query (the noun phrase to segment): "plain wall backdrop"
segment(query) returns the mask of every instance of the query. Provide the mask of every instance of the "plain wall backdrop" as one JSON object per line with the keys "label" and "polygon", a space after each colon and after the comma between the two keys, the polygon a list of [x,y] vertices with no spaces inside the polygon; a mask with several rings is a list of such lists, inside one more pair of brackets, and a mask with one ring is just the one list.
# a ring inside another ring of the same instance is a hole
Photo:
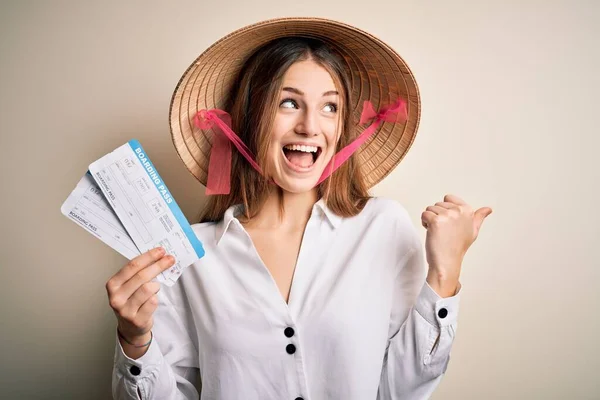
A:
{"label": "plain wall backdrop", "polygon": [[407,208],[425,240],[425,231],[420,225],[420,213],[448,193],[457,194],[474,207],[490,206],[494,209],[464,261],[462,276],[463,290],[458,332],[450,366],[433,399],[599,399],[600,265],[599,147],[600,35],[600,1],[354,1],[346,0],[281,2],[264,0],[180,1],[14,1],[0,2],[0,109],[1,233],[0,242],[1,286],[0,397],[8,399],[109,399],[116,319],[108,305],[104,284],[127,260],[59,213],[60,206],[93,161],[134,137],[140,140],[189,220],[193,223],[204,200],[204,188],[185,170],[172,145],[168,124],[168,107],[175,85],[188,65],[213,42],[237,28],[268,18],[287,16],[328,17],[358,26],[383,39],[399,52],[416,75],[422,97],[423,113],[417,137],[408,155],[391,175],[374,189],[372,194],[394,198]]}

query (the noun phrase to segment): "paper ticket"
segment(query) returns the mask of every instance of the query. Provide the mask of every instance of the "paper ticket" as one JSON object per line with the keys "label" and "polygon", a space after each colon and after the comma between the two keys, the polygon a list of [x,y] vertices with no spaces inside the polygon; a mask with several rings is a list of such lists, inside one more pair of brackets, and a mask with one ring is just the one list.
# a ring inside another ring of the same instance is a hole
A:
{"label": "paper ticket", "polygon": [[141,145],[137,140],[131,140],[88,166],[92,176],[141,254],[157,246],[163,246],[167,253],[175,257],[176,263],[173,267],[157,276],[157,280],[170,286],[178,279],[184,269],[198,259],[204,256],[204,249],[176,202]]}
{"label": "paper ticket", "polygon": [[76,223],[127,258],[131,259],[140,254],[138,249],[126,231],[89,172],[83,176],[69,196],[61,206],[61,212]]}

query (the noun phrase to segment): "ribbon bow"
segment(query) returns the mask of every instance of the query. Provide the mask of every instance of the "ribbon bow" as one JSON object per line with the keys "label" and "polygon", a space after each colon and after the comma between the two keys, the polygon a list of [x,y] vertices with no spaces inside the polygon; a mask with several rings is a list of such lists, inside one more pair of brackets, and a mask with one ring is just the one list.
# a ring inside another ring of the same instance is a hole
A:
{"label": "ribbon bow", "polygon": [[219,194],[226,194],[230,193],[231,160],[232,155],[231,142],[235,145],[238,150],[258,172],[262,174],[262,170],[254,159],[249,149],[237,135],[231,130],[231,116],[225,111],[219,109],[203,110],[197,112],[193,119],[195,126],[203,130],[217,127],[216,128],[211,150],[208,171],[206,190],[206,195]]}
{"label": "ribbon bow", "polygon": [[364,103],[359,124],[362,125],[374,118],[376,121],[395,122],[399,120],[406,120],[407,116],[406,101],[402,99],[398,99],[395,103],[387,107],[382,107],[378,114],[375,110],[371,102],[366,100]]}
{"label": "ribbon bow", "polygon": [[[228,194],[230,190],[231,162],[232,155],[231,142],[235,145],[238,150],[259,173],[264,174],[248,148],[238,136],[231,130],[231,116],[225,111],[218,109],[206,110],[202,109],[195,114],[193,120],[195,126],[204,130],[216,127],[210,156],[206,189],[206,195],[219,194]],[[336,170],[371,136],[383,122],[394,122],[407,119],[406,100],[399,99],[390,106],[381,108],[377,113],[369,100],[364,102],[360,120],[361,125],[373,120],[370,126],[363,131],[354,141],[345,147],[335,155],[325,168],[317,184],[321,183]]]}
{"label": "ribbon bow", "polygon": [[359,124],[362,125],[372,120],[374,120],[369,127],[364,130],[354,141],[345,147],[336,154],[334,156],[325,168],[324,171],[317,184],[321,183],[344,163],[377,129],[383,122],[395,122],[407,119],[407,102],[400,98],[390,106],[382,107],[379,112],[376,112],[371,102],[365,100]]}

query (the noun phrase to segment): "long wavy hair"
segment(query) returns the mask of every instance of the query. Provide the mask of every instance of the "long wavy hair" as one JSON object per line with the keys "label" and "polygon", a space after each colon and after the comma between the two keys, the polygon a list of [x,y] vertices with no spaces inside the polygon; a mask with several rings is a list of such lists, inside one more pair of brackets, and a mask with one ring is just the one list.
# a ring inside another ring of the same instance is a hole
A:
{"label": "long wavy hair", "polygon": [[[339,138],[335,152],[347,145],[356,137],[355,128],[351,127],[349,77],[339,56],[323,42],[317,39],[297,37],[288,37],[271,41],[254,52],[245,63],[231,89],[224,108],[232,117],[232,128],[253,153],[266,176],[259,174],[243,157],[240,153],[234,150],[232,156],[231,181],[231,189],[229,194],[211,196],[200,214],[200,222],[219,221],[231,205],[242,204],[244,217],[250,219],[259,212],[272,190],[277,190],[281,199],[283,190],[269,182],[268,150],[272,135],[272,130],[278,107],[278,100],[285,72],[294,63],[310,59],[326,69],[331,75],[339,94],[338,117]],[[368,189],[355,153],[328,178],[317,187],[319,198],[323,198],[330,209],[338,215],[345,217],[354,216],[363,209],[369,197]]]}

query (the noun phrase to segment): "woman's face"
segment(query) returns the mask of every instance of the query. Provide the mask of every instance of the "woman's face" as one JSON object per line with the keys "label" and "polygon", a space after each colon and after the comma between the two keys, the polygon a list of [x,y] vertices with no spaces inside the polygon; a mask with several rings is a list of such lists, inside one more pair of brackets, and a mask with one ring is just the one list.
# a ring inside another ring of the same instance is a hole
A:
{"label": "woman's face", "polygon": [[335,152],[337,138],[339,96],[333,80],[328,71],[313,61],[307,60],[294,63],[284,75],[282,89],[279,95],[278,108],[274,122],[272,140],[270,144],[269,157],[272,167],[272,178],[283,190],[293,193],[299,193],[309,191],[314,188],[325,167]]}

